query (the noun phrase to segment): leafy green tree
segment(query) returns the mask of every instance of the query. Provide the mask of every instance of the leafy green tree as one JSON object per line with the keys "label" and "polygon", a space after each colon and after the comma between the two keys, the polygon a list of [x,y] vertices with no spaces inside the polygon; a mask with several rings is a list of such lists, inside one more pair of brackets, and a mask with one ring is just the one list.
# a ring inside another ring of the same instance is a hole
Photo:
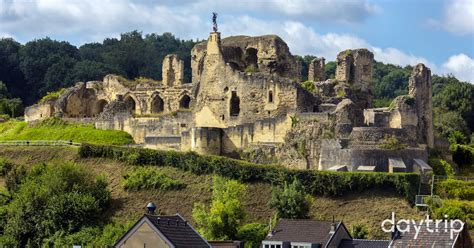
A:
{"label": "leafy green tree", "polygon": [[335,61],[331,61],[325,64],[325,72],[326,78],[330,79],[334,79],[335,77],[336,68],[337,64]]}
{"label": "leafy green tree", "polygon": [[91,172],[72,164],[54,165],[39,164],[32,167],[20,184],[18,188],[13,191],[13,199],[6,207],[6,223],[4,227],[4,235],[14,238],[20,248],[29,245],[40,247],[45,239],[54,235],[59,232],[66,234],[77,232],[84,226],[96,224],[100,220],[110,200],[110,193],[107,188],[107,181],[102,177],[95,178]]}
{"label": "leafy green tree", "polygon": [[277,188],[273,191],[271,199],[268,204],[269,207],[276,210],[278,218],[300,219],[309,218],[310,202],[307,198],[303,187],[301,183],[295,178],[291,184],[285,183],[284,188]]}
{"label": "leafy green tree", "polygon": [[232,240],[237,238],[238,229],[242,225],[246,215],[241,200],[245,191],[245,186],[234,180],[229,180],[219,177],[214,177],[211,207],[207,208],[203,203],[196,203],[193,210],[193,217],[198,226],[198,230],[206,239],[215,240]]}
{"label": "leafy green tree", "polygon": [[25,97],[29,92],[25,90],[24,83],[24,77],[22,72],[20,69],[20,64],[19,51],[21,48],[21,44],[10,38],[4,38],[0,40],[0,81],[3,81],[9,89],[12,96],[17,97]]}
{"label": "leafy green tree", "polygon": [[[38,89],[34,91],[30,91],[28,96],[24,99],[27,104],[31,104],[35,102],[43,95],[47,92],[61,87],[73,85],[73,83],[68,75],[70,68],[63,68],[70,66],[79,59],[79,53],[77,48],[67,42],[61,42],[47,38],[27,42],[20,50],[20,68],[26,80],[25,87],[29,89]],[[63,86],[54,87],[55,84],[59,84]],[[48,74],[47,78],[44,77]],[[50,68],[54,65],[54,68]],[[54,70],[60,70],[57,72]]]}
{"label": "leafy green tree", "polygon": [[452,132],[458,131],[468,135],[469,129],[466,122],[461,115],[461,114],[455,111],[447,111],[440,108],[434,108],[433,112],[434,116],[434,123],[435,131],[443,137],[449,137]]}
{"label": "leafy green tree", "polygon": [[443,82],[444,87],[441,89],[437,89],[438,93],[434,95],[433,101],[433,105],[441,108],[448,111],[455,111],[461,115],[468,125],[470,131],[474,130],[474,85],[466,82],[460,82],[456,79],[448,76],[447,82]]}
{"label": "leafy green tree", "polygon": [[368,237],[369,231],[366,225],[362,224],[358,223],[360,224],[354,224],[351,229],[351,236],[355,239],[367,239]]}

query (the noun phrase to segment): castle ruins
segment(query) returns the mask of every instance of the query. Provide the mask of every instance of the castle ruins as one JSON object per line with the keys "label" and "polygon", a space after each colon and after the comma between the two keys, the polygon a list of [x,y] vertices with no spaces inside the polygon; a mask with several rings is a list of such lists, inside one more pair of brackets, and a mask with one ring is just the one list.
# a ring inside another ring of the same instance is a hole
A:
{"label": "castle ruins", "polygon": [[108,75],[101,81],[81,82],[68,89],[56,100],[37,104],[27,108],[25,112],[25,121],[32,122],[51,117],[58,117],[71,121],[94,124],[96,128],[122,130],[131,134],[136,143],[152,149],[167,149],[228,156],[260,163],[277,163],[291,168],[340,171],[376,171],[381,172],[420,171],[427,168],[427,149],[434,144],[431,95],[431,72],[423,63],[415,66],[409,81],[409,94],[397,97],[387,108],[373,108],[371,86],[374,54],[366,49],[345,50],[339,53],[336,59],[337,65],[335,79],[328,79],[324,72],[325,58],[316,58],[309,64],[308,77],[315,90],[311,92],[301,84],[301,66],[290,52],[286,43],[279,36],[269,35],[255,37],[243,36],[222,38],[216,27],[206,42],[199,43],[192,49],[191,56],[192,82],[184,82],[184,63],[175,54],[164,57],[162,81],[146,80],[130,80],[114,75]]}

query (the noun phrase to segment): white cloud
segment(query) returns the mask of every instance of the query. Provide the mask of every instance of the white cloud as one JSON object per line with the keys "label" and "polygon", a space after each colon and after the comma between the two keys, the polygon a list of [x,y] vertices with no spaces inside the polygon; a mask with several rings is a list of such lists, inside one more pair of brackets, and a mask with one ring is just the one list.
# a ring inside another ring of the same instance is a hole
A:
{"label": "white cloud", "polygon": [[431,25],[440,27],[450,32],[461,35],[472,34],[474,33],[474,0],[452,0],[450,1],[446,1],[443,12],[443,16],[441,20],[436,20],[431,19],[427,21]]}
{"label": "white cloud", "polygon": [[441,69],[441,73],[446,74],[453,74],[459,79],[463,81],[469,81],[474,84],[474,59],[462,53],[455,55],[448,58],[448,60],[443,64]]}

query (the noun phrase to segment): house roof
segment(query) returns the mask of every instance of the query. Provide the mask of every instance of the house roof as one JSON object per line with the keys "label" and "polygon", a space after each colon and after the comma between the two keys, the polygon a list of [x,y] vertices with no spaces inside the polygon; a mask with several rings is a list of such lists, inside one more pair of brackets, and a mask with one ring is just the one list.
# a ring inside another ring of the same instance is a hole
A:
{"label": "house roof", "polygon": [[[451,227],[449,221],[447,231],[446,233],[444,227],[444,222],[439,225],[440,227],[436,233],[436,231],[432,232],[428,231],[426,227],[426,223],[421,225],[417,224],[418,228],[421,228],[417,237],[415,238],[416,233],[415,229],[413,225],[410,226],[410,232],[399,232],[399,235],[394,239],[390,245],[390,247],[394,248],[417,247],[452,247],[460,233],[453,233],[453,240],[450,236]],[[454,228],[459,229],[461,224],[454,222]],[[431,230],[435,230],[435,224],[431,222],[430,227]],[[406,229],[402,226],[400,230]]]}
{"label": "house roof", "polygon": [[166,241],[170,243],[174,247],[178,248],[187,247],[202,248],[206,247],[207,248],[211,247],[204,238],[200,236],[194,228],[181,216],[179,214],[167,216],[159,216],[155,215],[145,214],[133,227],[129,229],[125,235],[120,238],[117,242],[114,247],[119,247],[121,243],[127,240],[136,230],[140,226],[145,222],[147,222],[153,226],[156,233],[162,237]]}
{"label": "house roof", "polygon": [[187,221],[178,214],[170,216],[162,216],[150,215],[146,214],[145,217],[149,219],[154,226],[177,248],[182,247],[193,247],[197,248],[202,247],[211,247],[194,229]]}
{"label": "house roof", "polygon": [[[330,239],[333,233],[330,233],[333,222],[327,221],[320,221],[305,219],[281,219],[272,232],[267,237],[264,241],[278,241],[301,242],[305,242],[322,244],[326,244]],[[336,222],[338,227],[342,222]]]}
{"label": "house roof", "polygon": [[350,239],[345,239],[343,240],[342,240],[338,247],[339,248],[386,248],[389,246],[390,240],[372,240],[356,239],[348,240]]}

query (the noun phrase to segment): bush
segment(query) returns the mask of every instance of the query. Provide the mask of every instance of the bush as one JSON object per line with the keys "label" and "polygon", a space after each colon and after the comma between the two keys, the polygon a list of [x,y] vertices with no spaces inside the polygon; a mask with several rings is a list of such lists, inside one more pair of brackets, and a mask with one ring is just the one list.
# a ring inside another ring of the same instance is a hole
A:
{"label": "bush", "polygon": [[309,194],[318,195],[334,196],[343,195],[349,192],[360,192],[368,189],[379,188],[388,188],[396,190],[398,193],[406,197],[409,201],[413,201],[418,188],[420,178],[418,174],[412,173],[374,173],[352,172],[337,172],[306,170],[294,170],[279,166],[271,165],[260,165],[225,157],[203,155],[199,155],[194,152],[163,151],[137,148],[124,148],[118,147],[84,144],[80,147],[79,154],[82,158],[93,157],[101,157],[114,159],[134,165],[169,166],[194,173],[198,175],[207,174],[215,174],[226,177],[247,182],[261,181],[277,185],[284,185],[284,182],[291,182],[295,177],[299,180]]}
{"label": "bush", "polygon": [[439,196],[443,198],[474,201],[474,181],[470,181],[468,182],[459,180],[449,179],[436,185],[436,191]]}
{"label": "bush", "polygon": [[102,218],[110,199],[110,193],[107,189],[107,183],[103,177],[96,177],[91,173],[73,164],[55,165],[48,165],[40,164],[32,167],[19,185],[11,200],[6,207],[4,234],[13,237],[18,243],[19,248],[27,245],[40,246],[46,238],[63,233],[67,235],[79,231],[82,227],[98,223]]}
{"label": "bush", "polygon": [[208,210],[203,203],[196,203],[193,210],[193,217],[197,224],[198,231],[207,239],[216,240],[235,240],[237,237],[237,231],[242,224],[246,216],[243,204],[242,205],[241,200],[245,191],[245,185],[243,185],[234,180],[226,180],[220,177],[214,177],[213,182],[214,180],[211,205]]}
{"label": "bush", "polygon": [[318,93],[317,92],[317,88],[315,86],[314,82],[310,81],[306,81],[302,83],[301,86],[303,88],[309,92],[310,92],[314,94]]}
{"label": "bush", "polygon": [[60,95],[64,93],[67,90],[64,88],[62,88],[58,90],[53,92],[47,92],[47,94],[40,99],[39,103],[44,103],[48,101],[54,101],[58,99]]}
{"label": "bush", "polygon": [[309,217],[310,202],[307,200],[304,188],[299,181],[295,179],[291,184],[285,183],[284,187],[275,189],[272,194],[272,197],[268,204],[269,208],[276,209],[278,218],[297,219],[304,219]]}
{"label": "bush", "polygon": [[366,225],[362,224],[354,224],[351,229],[351,236],[355,239],[367,239],[368,237],[369,231]]}
{"label": "bush", "polygon": [[13,165],[4,158],[2,157],[0,157],[0,176],[4,176],[12,169]]}
{"label": "bush", "polygon": [[449,219],[459,219],[466,222],[470,225],[474,219],[474,201],[449,200],[443,200],[441,206],[432,206],[433,213],[435,218],[441,219],[445,219],[445,215],[447,215]]}
{"label": "bush", "polygon": [[244,242],[245,246],[245,248],[259,248],[261,243],[266,237],[268,233],[269,230],[268,225],[257,223],[251,223],[245,225],[240,228],[239,229],[237,235],[237,239]]}
{"label": "bush", "polygon": [[449,163],[444,160],[439,158],[440,157],[431,157],[428,162],[429,164],[433,169],[433,173],[436,175],[441,175],[451,177],[455,176],[455,172],[453,168]]}
{"label": "bush", "polygon": [[408,146],[407,145],[400,143],[396,136],[395,135],[391,135],[391,136],[386,135],[382,144],[380,145],[379,146],[380,149],[395,150],[399,150],[404,149]]}
{"label": "bush", "polygon": [[132,172],[126,174],[122,183],[124,188],[128,190],[158,189],[163,190],[173,190],[185,188],[185,184],[178,180],[173,179],[164,174],[155,168],[147,167],[141,167],[136,169]]}

